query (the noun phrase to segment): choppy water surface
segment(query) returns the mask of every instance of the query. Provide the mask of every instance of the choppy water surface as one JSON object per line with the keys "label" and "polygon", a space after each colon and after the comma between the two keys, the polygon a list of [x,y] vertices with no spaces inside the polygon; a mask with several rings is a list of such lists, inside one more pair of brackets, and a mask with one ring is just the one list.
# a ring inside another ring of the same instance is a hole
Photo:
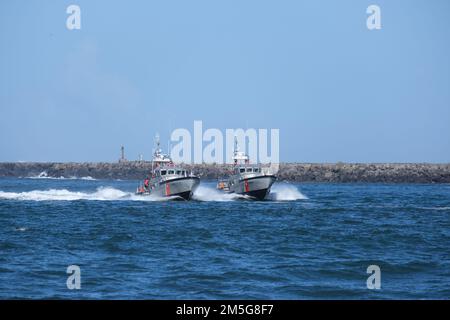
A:
{"label": "choppy water surface", "polygon": [[[159,199],[142,200],[132,194],[137,182],[82,179],[0,179],[0,298],[121,298],[246,299],[317,299],[338,298],[347,299],[388,298],[450,298],[450,185],[320,184],[294,184],[276,183],[268,200],[260,203],[217,192],[213,183],[203,182],[191,202],[163,201]],[[74,264],[81,267],[81,290],[68,290],[66,286],[66,267]],[[374,264],[381,267],[381,290],[370,290],[366,288],[367,267]]]}

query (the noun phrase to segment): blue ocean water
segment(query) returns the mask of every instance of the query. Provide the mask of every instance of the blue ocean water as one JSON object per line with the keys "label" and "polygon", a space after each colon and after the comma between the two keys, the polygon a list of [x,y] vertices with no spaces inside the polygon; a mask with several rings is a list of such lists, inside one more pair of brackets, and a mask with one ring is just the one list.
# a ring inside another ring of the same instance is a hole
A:
{"label": "blue ocean water", "polygon": [[[225,196],[215,191],[213,182],[202,182],[193,202],[162,201],[142,201],[132,194],[138,182],[126,181],[75,179],[4,179],[0,180],[0,298],[139,299],[302,299],[450,299],[450,185],[366,184],[298,184],[276,183],[269,201],[257,202]],[[81,270],[81,290],[69,290],[66,285],[68,265],[78,265]],[[366,287],[368,265],[379,265],[381,272],[381,290],[371,290]]]}

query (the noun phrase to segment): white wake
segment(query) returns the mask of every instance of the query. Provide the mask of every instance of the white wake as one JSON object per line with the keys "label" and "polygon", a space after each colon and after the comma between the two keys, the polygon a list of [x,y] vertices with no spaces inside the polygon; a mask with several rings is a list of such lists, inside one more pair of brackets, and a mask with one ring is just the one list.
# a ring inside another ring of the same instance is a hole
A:
{"label": "white wake", "polygon": [[308,197],[301,193],[297,187],[293,185],[286,183],[276,183],[272,186],[270,194],[269,193],[268,197],[270,200],[279,201],[289,201],[304,200],[308,199]]}
{"label": "white wake", "polygon": [[66,201],[87,200],[110,201],[126,200],[141,201],[153,201],[172,200],[169,198],[163,198],[155,196],[145,196],[145,197],[136,195],[130,192],[126,192],[110,187],[101,187],[93,192],[80,192],[70,191],[66,189],[35,190],[26,192],[8,192],[0,191],[0,199],[2,199],[32,201]]}
{"label": "white wake", "polygon": [[247,197],[245,196],[232,193],[226,193],[217,189],[213,186],[199,185],[199,186],[195,191],[193,195],[193,199],[195,200],[202,201],[233,201],[239,199],[246,199]]}
{"label": "white wake", "polygon": [[[154,195],[144,196],[135,195],[134,193],[124,191],[111,187],[100,187],[91,192],[74,191],[70,191],[66,189],[35,190],[23,192],[10,192],[0,191],[0,199],[31,201],[67,201],[86,200],[109,201],[118,201],[122,200],[131,201],[170,201],[178,197],[162,197]],[[233,201],[241,199],[251,199],[246,196],[232,193],[226,193],[216,189],[214,186],[200,185],[194,193],[193,200],[202,201]],[[299,191],[295,186],[283,183],[275,183],[272,187],[271,191],[268,197],[269,200],[278,201],[292,201],[305,199],[309,199]]]}
{"label": "white wake", "polygon": [[[200,185],[194,193],[193,198],[194,200],[203,201],[232,201],[242,199],[251,199],[251,197],[236,194],[232,193],[226,193],[222,191],[218,190],[213,186],[209,185]],[[268,200],[277,201],[289,201],[304,200],[309,198],[303,194],[293,185],[285,183],[276,183],[272,186],[271,191],[267,197]]]}

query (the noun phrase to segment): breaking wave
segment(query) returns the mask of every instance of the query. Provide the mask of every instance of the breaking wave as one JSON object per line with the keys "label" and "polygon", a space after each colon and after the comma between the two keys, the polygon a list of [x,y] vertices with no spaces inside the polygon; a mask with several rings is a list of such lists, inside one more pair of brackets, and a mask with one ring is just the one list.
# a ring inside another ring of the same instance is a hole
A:
{"label": "breaking wave", "polygon": [[435,210],[439,211],[443,210],[446,211],[450,210],[450,207],[446,206],[448,207],[442,207],[436,206],[438,207],[417,207],[418,209],[427,210]]}
{"label": "breaking wave", "polygon": [[90,176],[85,176],[83,177],[72,177],[69,179],[73,179],[88,180],[98,180]]}
{"label": "breaking wave", "polygon": [[270,200],[279,201],[289,201],[302,200],[306,200],[309,198],[308,197],[301,193],[296,186],[285,183],[275,183],[272,187],[270,193],[268,197]]}
{"label": "breaking wave", "polygon": [[49,176],[47,172],[45,170],[38,175],[36,176],[25,177],[28,179],[44,179],[61,180],[65,179],[74,180],[89,180],[91,181],[98,180],[90,176],[78,177],[75,176],[67,177],[62,176],[58,177]]}

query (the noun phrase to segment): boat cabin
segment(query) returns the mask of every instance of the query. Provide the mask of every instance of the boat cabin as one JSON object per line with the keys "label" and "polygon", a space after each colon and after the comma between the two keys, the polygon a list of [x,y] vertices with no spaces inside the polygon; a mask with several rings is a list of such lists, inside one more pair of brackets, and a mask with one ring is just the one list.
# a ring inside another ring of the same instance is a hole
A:
{"label": "boat cabin", "polygon": [[241,165],[235,167],[235,172],[236,174],[253,173],[261,173],[261,167],[256,165]]}
{"label": "boat cabin", "polygon": [[188,175],[188,171],[184,169],[176,167],[161,167],[156,169],[155,168],[154,172],[157,177],[174,176],[180,176],[187,177]]}

